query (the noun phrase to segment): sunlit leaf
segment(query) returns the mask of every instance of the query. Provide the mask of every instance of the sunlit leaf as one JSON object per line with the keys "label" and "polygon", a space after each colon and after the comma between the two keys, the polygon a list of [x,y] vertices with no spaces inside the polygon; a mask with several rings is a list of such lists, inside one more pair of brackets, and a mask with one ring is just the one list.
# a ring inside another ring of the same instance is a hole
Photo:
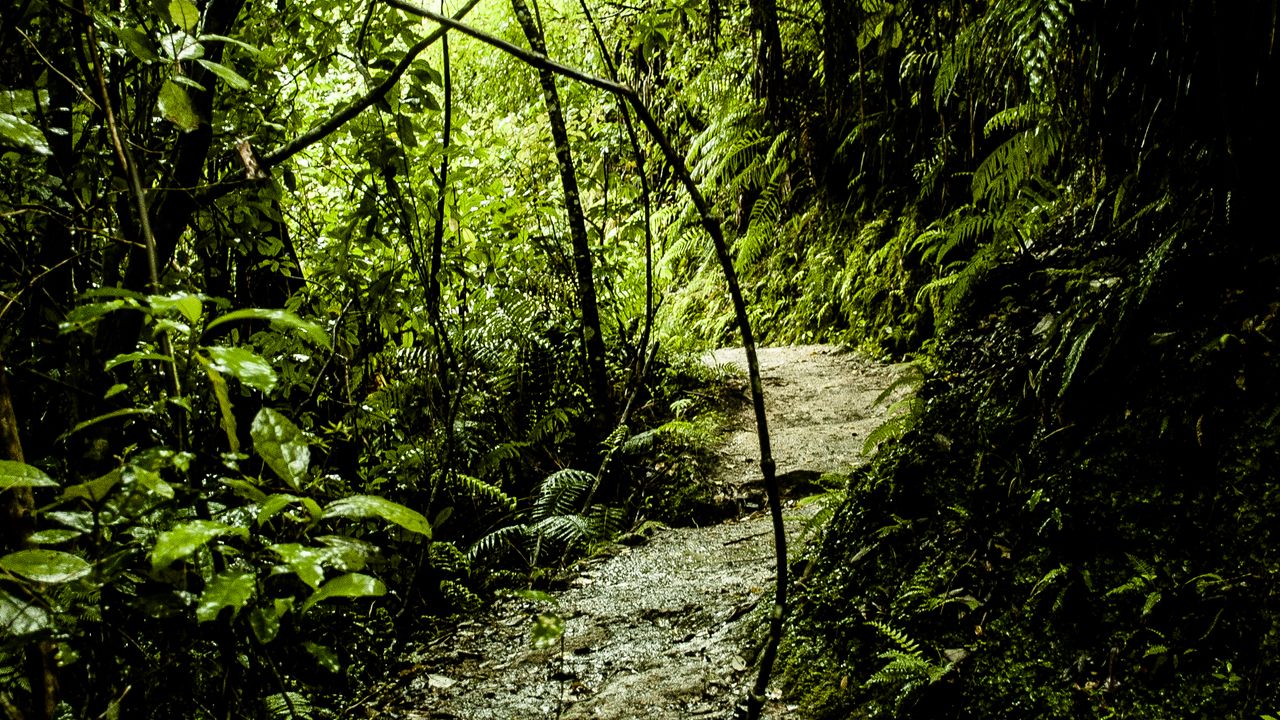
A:
{"label": "sunlit leaf", "polygon": [[242,48],[254,55],[260,54],[260,50],[255,46],[246,42],[230,37],[224,35],[214,34],[203,34],[199,36],[199,40],[203,42],[212,41],[217,41],[232,44]]}
{"label": "sunlit leaf", "polygon": [[150,37],[144,32],[138,29],[130,28],[115,28],[114,31],[121,42],[133,55],[144,62],[152,62],[160,58],[152,46]]}
{"label": "sunlit leaf", "polygon": [[190,0],[172,0],[168,5],[168,10],[171,21],[186,32],[192,32],[196,27],[199,21],[199,11],[195,3]]}
{"label": "sunlit leaf", "polygon": [[297,496],[286,494],[273,494],[262,501],[255,521],[259,525],[263,524],[273,517],[290,504],[300,500]]}
{"label": "sunlit leaf", "polygon": [[251,308],[234,311],[218,318],[208,325],[207,330],[211,330],[224,323],[245,320],[265,320],[270,322],[273,328],[295,330],[311,341],[326,348],[330,346],[330,337],[321,326],[314,322],[302,319],[292,312],[276,309]]}
{"label": "sunlit leaf", "polygon": [[191,323],[197,323],[203,313],[203,300],[199,295],[188,293],[176,293],[168,295],[155,295],[147,297],[152,309],[163,312],[176,311],[180,313]]}
{"label": "sunlit leaf", "polygon": [[28,150],[43,155],[49,155],[50,151],[44,136],[38,127],[15,115],[8,113],[0,112],[0,139],[10,146]]}
{"label": "sunlit leaf", "polygon": [[296,543],[271,545],[269,549],[277,554],[302,581],[314,589],[318,589],[324,578],[323,562],[325,558],[325,552],[319,549],[306,547]]}
{"label": "sunlit leaf", "polygon": [[196,609],[197,621],[202,622],[213,621],[224,608],[231,608],[233,618],[255,594],[256,582],[253,572],[241,570],[221,572],[209,582],[201,596]]}
{"label": "sunlit leaf", "polygon": [[237,90],[247,90],[250,86],[249,81],[225,65],[202,59],[198,61],[198,63],[213,73],[233,88]]}
{"label": "sunlit leaf", "polygon": [[16,487],[54,487],[58,484],[45,473],[39,469],[19,462],[7,460],[0,460],[0,492]]}
{"label": "sunlit leaf", "polygon": [[172,81],[166,81],[160,90],[158,98],[159,108],[163,117],[185,131],[192,131],[201,125],[201,119],[196,111],[188,94],[184,89]]}
{"label": "sunlit leaf", "polygon": [[145,360],[150,361],[173,362],[170,356],[157,353],[135,352],[118,355],[107,361],[104,365],[104,370],[111,370],[123,364],[130,364]]}
{"label": "sunlit leaf", "polygon": [[60,496],[64,499],[81,499],[93,503],[98,503],[105,499],[122,479],[122,474],[120,470],[116,469],[98,478],[67,487]]}
{"label": "sunlit leaf", "polygon": [[324,600],[336,597],[369,597],[385,595],[386,586],[378,579],[358,573],[350,573],[329,580],[307,599],[301,607],[303,613],[315,604]]}
{"label": "sunlit leaf", "polygon": [[28,541],[34,544],[41,545],[53,545],[68,541],[82,536],[84,533],[76,530],[58,529],[49,529],[36,532],[28,537]]}
{"label": "sunlit leaf", "polygon": [[174,488],[161,478],[159,473],[145,468],[130,464],[125,466],[122,470],[123,479],[127,482],[135,482],[161,498],[173,499],[175,495]]}
{"label": "sunlit leaf", "polygon": [[325,508],[323,517],[369,518],[376,517],[398,525],[410,531],[431,537],[431,526],[423,515],[405,506],[382,497],[370,495],[357,495],[335,501]]}
{"label": "sunlit leaf", "polygon": [[251,434],[256,452],[272,470],[294,490],[298,490],[309,465],[310,457],[308,442],[302,432],[285,416],[269,408],[263,408],[254,419],[251,428]]}
{"label": "sunlit leaf", "polygon": [[80,557],[61,551],[41,549],[19,551],[0,557],[0,568],[33,581],[51,584],[69,582],[86,576],[92,572],[92,566]]}
{"label": "sunlit leaf", "polygon": [[564,632],[565,620],[558,615],[551,613],[540,613],[535,619],[530,629],[530,636],[533,646],[540,649],[554,646],[560,639]]}
{"label": "sunlit leaf", "polygon": [[210,355],[212,367],[219,372],[231,375],[237,378],[243,383],[264,392],[270,392],[274,387],[277,380],[276,374],[269,362],[255,353],[239,347],[214,346],[205,348]]}
{"label": "sunlit leaf", "polygon": [[0,589],[0,628],[4,636],[18,638],[40,632],[49,628],[51,623],[48,613],[34,602],[16,597]]}
{"label": "sunlit leaf", "polygon": [[247,538],[249,534],[245,528],[232,526],[225,523],[208,520],[193,520],[161,533],[151,554],[153,572],[161,570],[179,560],[189,556],[205,545],[217,538],[230,535]]}

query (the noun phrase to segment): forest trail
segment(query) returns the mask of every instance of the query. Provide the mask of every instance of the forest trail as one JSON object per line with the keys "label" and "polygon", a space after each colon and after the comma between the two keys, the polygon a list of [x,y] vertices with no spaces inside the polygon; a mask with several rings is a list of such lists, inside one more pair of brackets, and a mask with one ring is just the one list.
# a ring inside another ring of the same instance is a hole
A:
{"label": "forest trail", "polygon": [[[581,565],[556,593],[553,611],[566,620],[561,643],[550,649],[534,649],[529,638],[533,616],[549,607],[522,600],[502,600],[482,619],[463,623],[452,635],[413,650],[398,677],[365,708],[366,716],[403,719],[528,720],[558,718],[657,719],[728,718],[753,676],[753,608],[770,599],[775,560],[767,509],[762,507],[755,428],[747,395],[744,353],[740,348],[711,352],[706,361],[741,368],[740,398],[725,434],[715,492],[742,507],[745,515],[711,526],[664,529],[639,548],[620,546]],[[795,499],[815,492],[810,482],[823,472],[845,471],[858,464],[865,436],[883,422],[887,404],[874,401],[896,376],[893,369],[828,346],[792,346],[759,350],[774,453],[784,485],[794,554],[808,508],[796,508]],[[789,707],[775,696],[765,716],[786,717]]]}

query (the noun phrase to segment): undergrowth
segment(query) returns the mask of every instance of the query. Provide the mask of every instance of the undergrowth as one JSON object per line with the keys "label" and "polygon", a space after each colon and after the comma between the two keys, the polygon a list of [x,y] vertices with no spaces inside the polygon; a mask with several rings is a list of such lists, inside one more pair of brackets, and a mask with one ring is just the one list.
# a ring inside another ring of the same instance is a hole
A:
{"label": "undergrowth", "polygon": [[[1172,216],[1149,257],[1101,285],[1072,279],[1109,265],[1098,253],[1062,252],[1045,271],[1027,276],[1010,267],[976,286],[960,323],[937,348],[937,367],[919,391],[920,416],[857,475],[813,555],[795,605],[796,622],[785,655],[785,683],[808,717],[985,718],[1072,717],[1258,717],[1280,705],[1280,622],[1274,584],[1280,561],[1270,521],[1280,509],[1272,472],[1280,458],[1276,429],[1279,386],[1265,368],[1274,360],[1274,344],[1263,332],[1277,314],[1275,283],[1188,294],[1183,289],[1210,265],[1230,265],[1243,243],[1209,221],[1197,229],[1190,214]],[[1203,251],[1210,236],[1219,238],[1212,256]]]}

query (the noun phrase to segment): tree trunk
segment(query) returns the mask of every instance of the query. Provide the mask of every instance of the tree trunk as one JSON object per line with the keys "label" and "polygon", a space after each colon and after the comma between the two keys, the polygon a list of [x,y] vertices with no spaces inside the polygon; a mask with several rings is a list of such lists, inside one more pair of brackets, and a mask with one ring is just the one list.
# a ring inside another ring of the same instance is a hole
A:
{"label": "tree trunk", "polygon": [[823,19],[822,31],[824,120],[828,127],[828,146],[842,139],[849,101],[850,79],[856,64],[856,14],[854,6],[847,0],[821,0]]}
{"label": "tree trunk", "polygon": [[760,34],[756,55],[756,64],[754,81],[756,96],[765,100],[767,117],[776,124],[780,124],[784,117],[783,98],[783,58],[778,21],[777,0],[751,0],[752,25]]}
{"label": "tree trunk", "polygon": [[[149,212],[156,245],[157,264],[161,270],[171,261],[179,241],[200,205],[194,191],[204,178],[213,138],[212,120],[216,78],[201,66],[193,63],[189,68],[190,78],[207,89],[186,88],[197,114],[204,120],[197,129],[179,135],[168,158],[169,173],[166,177],[166,189],[156,191]],[[115,313],[105,321],[107,342],[106,357],[134,350],[142,326],[142,315],[138,313]],[[234,35],[233,27],[245,0],[209,0],[203,14],[203,33],[220,35]],[[129,256],[124,285],[128,290],[150,291],[148,261],[145,243],[137,243]],[[214,42],[206,45],[205,58],[213,62],[221,62],[224,43]]]}
{"label": "tree trunk", "polygon": [[[605,350],[598,311],[592,263],[583,210],[570,148],[566,125],[553,73],[545,69],[538,69],[539,77],[547,110],[563,187],[569,222],[581,318],[581,325],[587,358],[588,388],[592,404],[598,413],[608,414],[610,405],[609,388],[605,365]],[[513,9],[534,52],[547,56],[544,38],[531,13],[525,0],[512,0]]]}

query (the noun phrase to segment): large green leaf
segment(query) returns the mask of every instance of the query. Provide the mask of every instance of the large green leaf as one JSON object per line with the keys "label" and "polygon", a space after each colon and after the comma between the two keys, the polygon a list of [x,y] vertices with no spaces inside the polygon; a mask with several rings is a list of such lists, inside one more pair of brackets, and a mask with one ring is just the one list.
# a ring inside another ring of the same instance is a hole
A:
{"label": "large green leaf", "polygon": [[356,572],[362,570],[366,565],[369,559],[377,553],[377,547],[371,543],[346,536],[332,535],[314,538],[325,546],[326,556],[326,563],[331,567],[341,572]]}
{"label": "large green leaf", "polygon": [[210,355],[212,367],[219,372],[231,375],[237,378],[243,383],[264,392],[270,392],[275,386],[277,379],[276,373],[268,361],[255,353],[239,347],[212,346],[205,348]]}
{"label": "large green leaf", "polygon": [[189,0],[172,0],[168,5],[168,10],[171,21],[188,33],[194,30],[199,21],[199,11],[197,5]]}
{"label": "large green leaf", "polygon": [[67,487],[61,495],[62,499],[82,499],[92,503],[98,503],[105,499],[122,479],[123,475],[121,469],[116,469],[105,474],[99,478]]}
{"label": "large green leaf", "polygon": [[121,472],[123,480],[127,483],[135,483],[158,496],[165,499],[172,499],[176,496],[173,487],[164,480],[158,472],[139,466],[130,464],[123,467]]}
{"label": "large green leaf", "polygon": [[248,533],[245,528],[232,526],[225,523],[208,520],[193,520],[161,533],[151,554],[153,572],[162,570],[178,560],[188,557],[200,548],[219,537],[232,535],[247,539]]}
{"label": "large green leaf", "polygon": [[367,597],[384,595],[386,591],[385,585],[378,579],[358,573],[350,573],[335,578],[327,582],[304,602],[300,612],[305,611],[318,602],[335,597]]}
{"label": "large green leaf", "polygon": [[224,81],[233,88],[237,90],[247,90],[250,86],[249,81],[225,65],[202,59],[196,61]]}
{"label": "large green leaf", "polygon": [[76,530],[60,529],[48,529],[36,532],[29,536],[28,541],[33,544],[40,545],[52,545],[62,543],[82,536],[84,533]]}
{"label": "large green leaf", "polygon": [[318,589],[323,581],[324,577],[323,565],[325,560],[326,549],[322,549],[306,547],[296,543],[271,545],[269,549],[276,553],[302,581],[314,589]]}
{"label": "large green leaf", "polygon": [[87,576],[92,570],[92,566],[80,557],[64,552],[53,550],[39,549],[37,550],[23,550],[0,557],[0,568],[34,581],[51,584],[68,582]]}
{"label": "large green leaf", "polygon": [[278,635],[281,624],[281,617],[292,608],[293,598],[286,599],[276,599],[269,605],[256,607],[249,615],[250,627],[257,640],[264,645],[270,642]]}
{"label": "large green leaf", "polygon": [[0,589],[0,636],[8,638],[17,637],[34,634],[50,627],[50,619],[48,613],[33,602],[18,598]]}
{"label": "large green leaf", "polygon": [[189,322],[193,324],[198,322],[203,313],[203,297],[197,294],[182,292],[165,295],[152,295],[147,298],[153,310],[163,312],[177,311]]}
{"label": "large green leaf", "polygon": [[138,28],[112,28],[119,40],[133,55],[144,62],[152,62],[160,58],[154,49],[150,36]]}
{"label": "large green leaf", "polygon": [[0,460],[0,492],[16,487],[54,487],[58,484],[45,473],[37,468],[16,461]]}
{"label": "large green leaf", "polygon": [[135,352],[119,354],[107,361],[104,365],[104,370],[109,371],[118,366],[127,363],[131,364],[146,360],[151,361],[172,362],[172,357],[167,355],[157,353]]}
{"label": "large green leaf", "polygon": [[407,507],[379,496],[367,495],[357,495],[335,501],[326,507],[323,517],[354,517],[358,518],[377,517],[401,526],[410,531],[431,537],[431,526],[423,515]]}
{"label": "large green leaf", "polygon": [[244,570],[230,570],[219,574],[210,581],[201,596],[196,611],[198,622],[205,622],[216,619],[222,609],[231,607],[233,618],[254,595],[256,588],[255,574]]}
{"label": "large green leaf", "polygon": [[294,490],[298,490],[309,465],[310,454],[307,440],[300,430],[285,416],[269,408],[263,408],[255,418],[251,426],[251,435],[255,449],[270,468]]}
{"label": "large green leaf", "polygon": [[278,309],[249,308],[231,312],[216,319],[207,325],[206,332],[224,323],[253,319],[269,321],[274,328],[295,330],[311,341],[323,347],[330,347],[330,337],[321,326],[314,322],[302,319],[292,312]]}
{"label": "large green leaf", "polygon": [[289,505],[302,500],[298,497],[290,494],[279,493],[270,495],[262,500],[255,521],[259,526],[265,523]]}
{"label": "large green leaf", "polygon": [[158,97],[159,109],[164,118],[173,123],[181,129],[188,132],[200,127],[201,119],[186,91],[173,81],[166,81],[160,91]]}
{"label": "large green leaf", "polygon": [[19,117],[10,113],[0,112],[0,139],[5,144],[32,151],[39,154],[47,155],[51,152],[40,129]]}

